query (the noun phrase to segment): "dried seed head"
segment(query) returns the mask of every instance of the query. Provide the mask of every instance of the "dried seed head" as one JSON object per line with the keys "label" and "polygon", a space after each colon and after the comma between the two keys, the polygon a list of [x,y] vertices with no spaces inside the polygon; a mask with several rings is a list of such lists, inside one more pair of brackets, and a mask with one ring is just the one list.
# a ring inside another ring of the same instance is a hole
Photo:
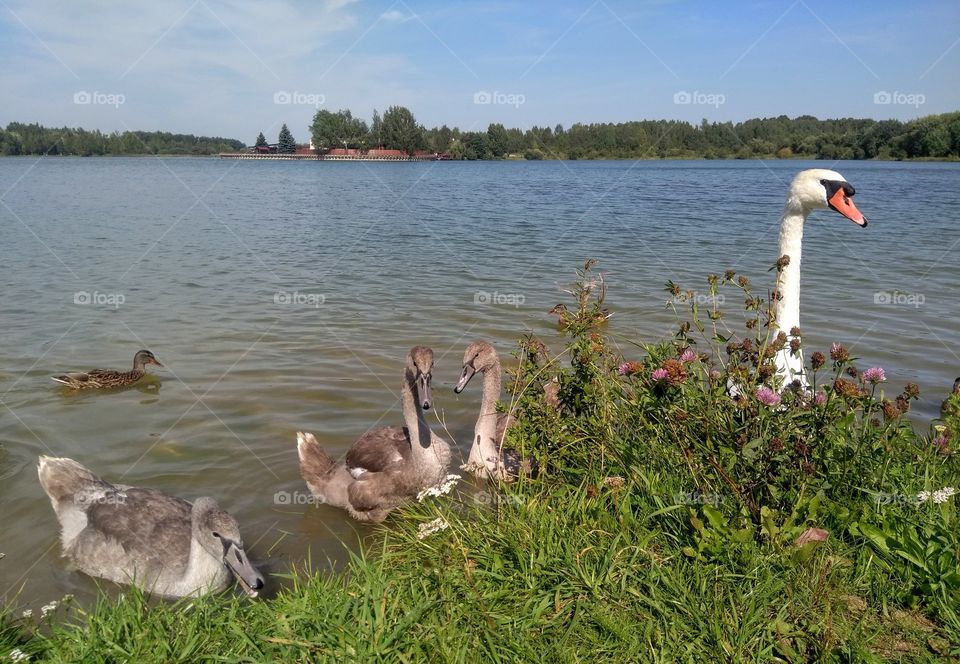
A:
{"label": "dried seed head", "polygon": [[821,352],[817,351],[812,354],[811,359],[811,367],[815,370],[822,368],[825,363],[825,356]]}
{"label": "dried seed head", "polygon": [[790,263],[790,257],[787,255],[782,255],[776,262],[776,267],[778,272],[782,272]]}
{"label": "dried seed head", "polygon": [[850,358],[849,351],[842,345],[838,343],[834,343],[831,345],[830,358],[837,362],[847,362]]}
{"label": "dried seed head", "polygon": [[884,418],[889,421],[894,420],[900,417],[902,413],[893,403],[888,400],[884,400],[882,406]]}
{"label": "dried seed head", "polygon": [[857,385],[845,379],[839,378],[834,381],[833,386],[835,393],[841,396],[854,398],[860,396],[860,391]]}

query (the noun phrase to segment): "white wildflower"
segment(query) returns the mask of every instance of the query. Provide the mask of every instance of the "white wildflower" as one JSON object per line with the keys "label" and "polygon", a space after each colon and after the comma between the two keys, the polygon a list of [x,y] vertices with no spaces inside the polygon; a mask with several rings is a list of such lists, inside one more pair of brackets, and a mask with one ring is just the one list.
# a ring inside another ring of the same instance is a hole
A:
{"label": "white wildflower", "polygon": [[29,659],[29,655],[25,653],[18,648],[16,648],[9,653],[9,657],[12,662],[20,662],[25,661]]}
{"label": "white wildflower", "polygon": [[932,499],[935,504],[941,504],[945,502],[955,495],[956,491],[953,487],[946,487],[933,492]]}
{"label": "white wildflower", "polygon": [[952,496],[956,495],[957,491],[954,487],[945,487],[932,492],[924,491],[917,494],[917,501],[924,502],[931,499],[934,504],[941,504],[948,501]]}
{"label": "white wildflower", "polygon": [[33,610],[31,609],[27,609],[22,612],[22,617],[25,618],[31,618],[33,614]]}
{"label": "white wildflower", "polygon": [[422,540],[436,532],[443,530],[449,527],[449,524],[442,518],[438,518],[432,521],[420,524],[417,535],[418,539]]}
{"label": "white wildflower", "polygon": [[54,600],[49,603],[41,607],[41,613],[44,618],[50,613],[54,611],[58,606],[60,602]]}
{"label": "white wildflower", "polygon": [[461,478],[461,476],[449,473],[443,481],[434,486],[425,489],[419,492],[416,499],[421,503],[425,497],[436,497],[447,494],[456,484]]}

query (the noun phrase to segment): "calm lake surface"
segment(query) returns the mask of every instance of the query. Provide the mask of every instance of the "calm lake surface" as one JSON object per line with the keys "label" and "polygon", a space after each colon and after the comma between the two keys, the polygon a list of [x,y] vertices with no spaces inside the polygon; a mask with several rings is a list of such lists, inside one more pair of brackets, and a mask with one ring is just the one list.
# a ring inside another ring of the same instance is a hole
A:
{"label": "calm lake surface", "polygon": [[[479,406],[479,385],[454,396],[464,345],[477,338],[492,339],[507,356],[518,336],[531,329],[558,350],[554,318],[547,314],[586,257],[598,257],[609,282],[613,332],[650,342],[670,334],[675,324],[662,284],[669,279],[700,290],[708,273],[734,269],[769,287],[785,190],[794,173],[806,167],[833,167],[857,187],[857,204],[871,222],[864,231],[831,211],[812,215],[804,236],[802,322],[807,352],[843,340],[865,366],[884,366],[890,393],[915,380],[923,392],[914,417],[924,430],[960,370],[957,329],[960,324],[960,164],[753,162],[327,163],[138,158],[0,158],[0,312],[0,502],[5,516],[0,541],[0,599],[34,609],[69,592],[86,602],[97,592],[93,581],[68,569],[59,555],[57,521],[35,475],[38,454],[74,457],[110,481],[160,488],[189,499],[210,494],[239,519],[252,560],[277,573],[310,556],[316,569],[337,565],[370,529],[348,521],[338,510],[296,503],[308,494],[298,472],[295,431],[312,430],[331,453],[340,453],[373,424],[400,424],[399,388],[405,352],[419,342],[435,348],[434,403],[464,455]],[[112,393],[66,394],[47,377],[62,370],[128,366],[140,347],[150,348],[167,367],[141,388]],[[726,309],[735,315],[741,304],[731,290]]]}

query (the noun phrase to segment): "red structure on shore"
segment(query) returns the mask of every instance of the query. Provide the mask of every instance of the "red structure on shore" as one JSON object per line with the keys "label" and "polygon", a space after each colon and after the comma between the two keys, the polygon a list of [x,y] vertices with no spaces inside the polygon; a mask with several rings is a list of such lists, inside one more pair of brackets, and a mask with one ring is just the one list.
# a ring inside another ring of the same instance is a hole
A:
{"label": "red structure on shore", "polygon": [[218,157],[228,159],[308,160],[353,161],[443,161],[452,159],[451,154],[418,151],[411,155],[401,150],[378,148],[363,149],[345,148],[316,149],[311,145],[298,145],[294,153],[278,153],[276,144],[251,148],[247,152],[229,153],[220,153]]}

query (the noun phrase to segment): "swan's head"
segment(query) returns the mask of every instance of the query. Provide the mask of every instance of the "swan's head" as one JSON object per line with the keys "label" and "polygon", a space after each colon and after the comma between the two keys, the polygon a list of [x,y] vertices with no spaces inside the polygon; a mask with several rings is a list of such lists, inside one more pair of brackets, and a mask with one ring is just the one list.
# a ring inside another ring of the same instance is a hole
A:
{"label": "swan's head", "polygon": [[499,360],[496,351],[492,345],[483,341],[475,341],[466,348],[464,355],[462,372],[459,380],[454,389],[455,393],[461,393],[476,372],[484,372],[498,364]]}
{"label": "swan's head", "polygon": [[801,172],[795,177],[789,189],[788,204],[799,205],[806,213],[816,209],[832,209],[862,227],[867,227],[867,220],[856,207],[852,200],[855,193],[854,187],[839,173],[826,169],[809,169]]}
{"label": "swan's head", "polygon": [[406,372],[408,382],[416,388],[418,403],[423,410],[429,410],[432,405],[432,390],[431,386],[433,362],[433,351],[427,346],[416,346],[408,352]]}
{"label": "swan's head", "polygon": [[250,562],[245,553],[237,522],[232,516],[220,509],[214,498],[203,497],[196,500],[192,507],[193,536],[206,552],[216,559],[220,560],[231,570],[245,592],[254,598],[264,586],[264,578]]}

